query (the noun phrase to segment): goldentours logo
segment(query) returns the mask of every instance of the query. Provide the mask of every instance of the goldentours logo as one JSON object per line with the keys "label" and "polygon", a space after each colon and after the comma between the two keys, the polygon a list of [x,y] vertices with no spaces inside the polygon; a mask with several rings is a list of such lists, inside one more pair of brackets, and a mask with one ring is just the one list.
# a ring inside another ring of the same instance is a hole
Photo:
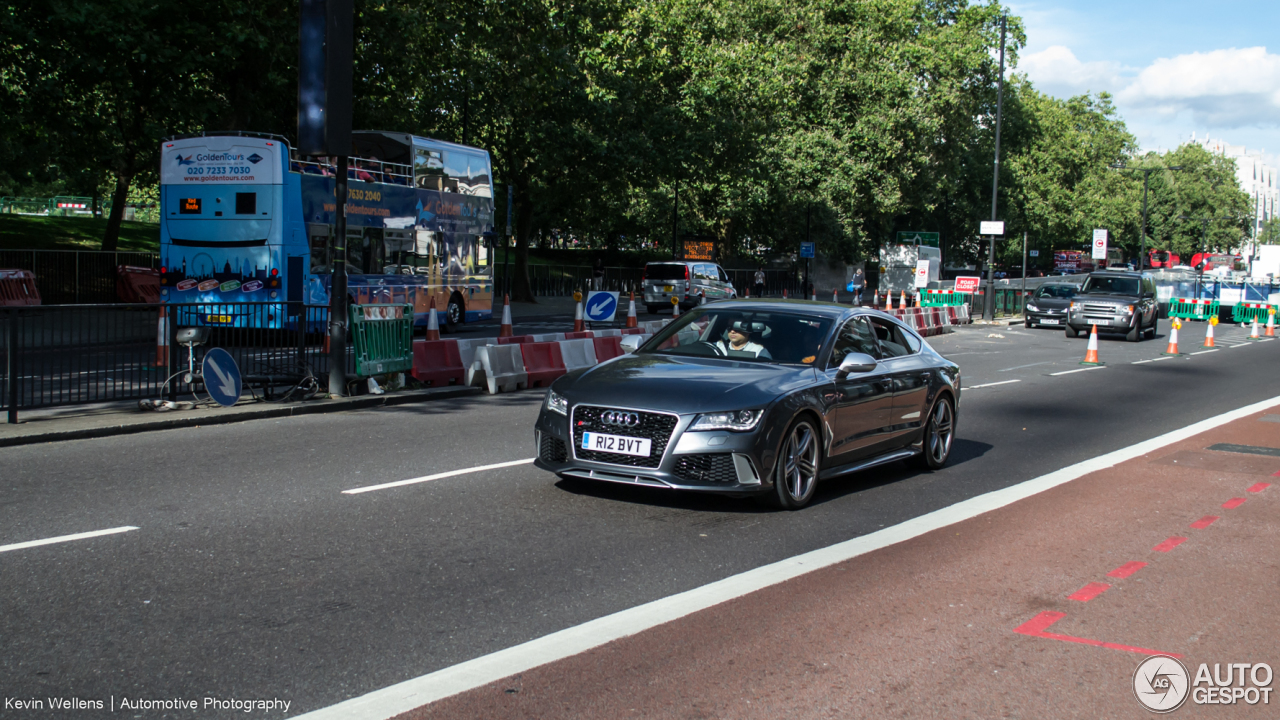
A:
{"label": "goldentours logo", "polygon": [[1133,675],[1132,685],[1135,696],[1143,706],[1155,713],[1169,713],[1181,706],[1187,698],[1190,682],[1190,676],[1186,668],[1178,659],[1165,655],[1153,655],[1140,663]]}
{"label": "goldentours logo", "polygon": [[184,157],[179,153],[175,153],[176,161],[179,166],[191,165],[195,164],[192,158],[192,154]]}
{"label": "goldentours logo", "polygon": [[1169,713],[1183,705],[1189,697],[1194,705],[1269,705],[1273,675],[1272,667],[1266,663],[1214,663],[1211,671],[1208,663],[1200,663],[1193,679],[1179,659],[1166,655],[1155,655],[1147,658],[1135,670],[1132,683],[1135,696],[1144,707],[1155,713]]}

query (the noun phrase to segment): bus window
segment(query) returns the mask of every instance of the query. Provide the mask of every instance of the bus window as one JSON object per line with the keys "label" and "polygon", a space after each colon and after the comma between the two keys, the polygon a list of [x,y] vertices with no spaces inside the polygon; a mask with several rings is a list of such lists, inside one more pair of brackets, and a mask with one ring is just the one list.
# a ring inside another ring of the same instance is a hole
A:
{"label": "bus window", "polygon": [[310,269],[312,273],[326,273],[330,271],[329,226],[313,224],[308,226],[308,232],[310,243]]}
{"label": "bus window", "polygon": [[470,181],[468,165],[468,154],[456,151],[446,152],[444,158],[445,190],[457,193],[464,193],[468,192]]}
{"label": "bus window", "polygon": [[416,186],[420,188],[439,191],[443,189],[443,171],[444,165],[441,151],[417,148],[415,152],[415,170]]}
{"label": "bus window", "polygon": [[256,193],[241,193],[237,192],[235,195],[235,213],[238,215],[256,215]]}
{"label": "bus window", "polygon": [[470,155],[469,160],[470,194],[481,197],[492,197],[490,170],[487,158],[481,155]]}
{"label": "bus window", "polygon": [[392,264],[383,267],[383,274],[400,274],[412,272],[406,264],[406,254],[414,251],[414,240],[410,230],[399,229],[384,229],[383,233],[384,237],[383,243],[385,250],[385,256]]}
{"label": "bus window", "polygon": [[359,272],[368,272],[365,268],[365,260],[366,256],[365,247],[367,242],[364,236],[363,228],[348,226],[346,234],[346,261],[349,266],[348,272]]}

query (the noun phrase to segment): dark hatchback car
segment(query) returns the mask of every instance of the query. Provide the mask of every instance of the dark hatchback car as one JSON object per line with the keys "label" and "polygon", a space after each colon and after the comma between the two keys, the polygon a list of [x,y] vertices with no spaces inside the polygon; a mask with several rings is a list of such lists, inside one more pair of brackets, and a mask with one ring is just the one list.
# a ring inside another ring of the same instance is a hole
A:
{"label": "dark hatchback car", "polygon": [[1070,301],[1079,290],[1079,285],[1064,283],[1047,283],[1038,287],[1026,304],[1024,310],[1024,325],[1028,328],[1043,326],[1061,327],[1065,324]]}
{"label": "dark hatchback car", "polygon": [[798,509],[812,500],[816,482],[896,460],[910,460],[924,469],[938,469],[948,461],[955,430],[961,383],[960,368],[937,353],[912,330],[883,312],[819,302],[736,300],[700,306],[671,323],[633,353],[563,376],[551,386],[536,424],[537,466],[563,477],[742,496],[760,495],[787,509]]}

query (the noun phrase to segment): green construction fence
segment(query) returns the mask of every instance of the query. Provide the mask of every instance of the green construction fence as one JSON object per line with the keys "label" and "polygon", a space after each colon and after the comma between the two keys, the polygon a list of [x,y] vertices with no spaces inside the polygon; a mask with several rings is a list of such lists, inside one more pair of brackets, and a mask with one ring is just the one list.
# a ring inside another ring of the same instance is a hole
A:
{"label": "green construction fence", "polygon": [[1172,298],[1170,301],[1168,315],[1171,317],[1188,320],[1207,320],[1218,315],[1220,308],[1219,300],[1188,298]]}
{"label": "green construction fence", "polygon": [[350,305],[350,318],[357,376],[361,377],[410,371],[413,364],[413,306],[404,304]]}

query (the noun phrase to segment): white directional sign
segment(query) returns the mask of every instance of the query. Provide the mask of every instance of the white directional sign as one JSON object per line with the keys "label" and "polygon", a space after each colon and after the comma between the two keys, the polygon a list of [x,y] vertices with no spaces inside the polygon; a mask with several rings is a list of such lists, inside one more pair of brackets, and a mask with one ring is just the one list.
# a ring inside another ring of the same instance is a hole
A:
{"label": "white directional sign", "polygon": [[980,221],[980,235],[991,235],[1002,236],[1004,233],[1004,221]]}
{"label": "white directional sign", "polygon": [[618,306],[619,292],[611,292],[593,291],[588,293],[585,304],[584,319],[589,322],[608,322],[613,320]]}
{"label": "white directional sign", "polygon": [[1106,259],[1107,255],[1108,231],[1105,229],[1095,229],[1093,232],[1092,255],[1092,259]]}

